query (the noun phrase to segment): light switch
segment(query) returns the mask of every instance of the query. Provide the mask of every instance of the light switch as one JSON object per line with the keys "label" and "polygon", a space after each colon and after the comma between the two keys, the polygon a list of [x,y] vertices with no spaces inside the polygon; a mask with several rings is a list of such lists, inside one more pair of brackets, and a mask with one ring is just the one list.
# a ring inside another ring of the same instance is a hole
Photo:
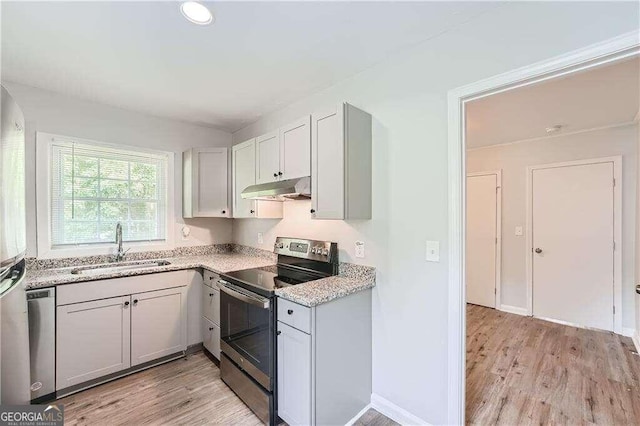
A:
{"label": "light switch", "polygon": [[522,226],[519,226],[515,227],[515,235],[518,236],[522,236],[523,234],[523,228]]}
{"label": "light switch", "polygon": [[362,241],[356,241],[355,244],[355,257],[358,258],[364,258],[365,256],[365,243]]}
{"label": "light switch", "polygon": [[258,244],[263,244],[264,242],[263,237],[263,233],[259,232],[257,235]]}
{"label": "light switch", "polygon": [[440,258],[439,252],[440,250],[440,246],[439,241],[427,241],[426,244],[426,260],[432,262],[439,262]]}

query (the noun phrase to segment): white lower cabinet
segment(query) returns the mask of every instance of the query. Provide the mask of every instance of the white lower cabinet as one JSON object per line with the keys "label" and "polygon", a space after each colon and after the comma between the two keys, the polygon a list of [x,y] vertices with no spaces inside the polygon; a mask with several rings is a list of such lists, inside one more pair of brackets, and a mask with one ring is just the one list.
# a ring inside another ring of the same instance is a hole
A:
{"label": "white lower cabinet", "polygon": [[120,372],[142,364],[185,351],[187,347],[187,290],[194,277],[194,271],[175,271],[170,272],[65,285],[56,288],[56,390],[63,393],[65,389]]}
{"label": "white lower cabinet", "polygon": [[202,318],[203,347],[206,349],[218,359],[220,359],[220,327],[212,322],[206,318]]}
{"label": "white lower cabinet", "polygon": [[287,325],[282,322],[278,322],[278,373],[277,377],[279,389],[278,400],[278,414],[288,425],[311,425],[311,335],[303,332]]}
{"label": "white lower cabinet", "polygon": [[202,320],[203,346],[207,350],[218,359],[220,359],[220,292],[218,285],[219,275],[205,269],[203,273],[204,281],[202,299],[202,309],[203,313]]}
{"label": "white lower cabinet", "polygon": [[130,295],[62,306],[57,307],[56,355],[57,361],[56,388],[61,389],[126,369],[130,367]]}
{"label": "white lower cabinet", "polygon": [[184,287],[148,292],[131,295],[131,365],[133,366],[176,353],[186,348],[186,316]]}
{"label": "white lower cabinet", "polygon": [[312,307],[303,306],[281,298],[277,298],[277,392],[279,417],[290,425],[333,425],[346,424],[371,402],[371,350],[372,346],[371,325],[371,290],[365,290],[354,294]]}

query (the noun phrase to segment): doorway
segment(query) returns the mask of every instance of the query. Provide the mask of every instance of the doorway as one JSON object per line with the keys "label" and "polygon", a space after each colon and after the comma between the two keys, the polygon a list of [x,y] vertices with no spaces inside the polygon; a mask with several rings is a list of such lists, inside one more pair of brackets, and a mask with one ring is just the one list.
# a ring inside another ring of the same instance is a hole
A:
{"label": "doorway", "polygon": [[[640,50],[637,34],[633,33],[583,50],[473,84],[450,92],[449,97],[449,114],[450,204],[450,244],[449,248],[450,262],[449,279],[450,283],[449,336],[449,351],[458,360],[449,364],[449,423],[464,424],[465,395],[465,350],[466,343],[465,310],[466,294],[465,267],[466,263],[465,252],[465,201],[466,171],[470,170],[465,168],[465,144],[468,138],[465,131],[466,108],[470,102],[504,92],[600,67],[630,58],[637,58]],[[508,225],[505,236],[514,233],[514,228]],[[502,280],[503,287],[507,279],[503,276]],[[523,308],[522,314],[527,315],[527,309]],[[553,163],[542,161],[537,164]],[[527,298],[523,297],[521,301],[525,302]],[[491,166],[484,170],[492,170]],[[525,405],[530,402],[522,401]]]}
{"label": "doorway", "polygon": [[496,309],[500,297],[501,241],[501,211],[502,207],[501,196],[501,171],[492,171],[467,174],[467,209],[473,211],[474,215],[467,215],[466,222],[467,235],[466,258],[466,284],[467,302]]}

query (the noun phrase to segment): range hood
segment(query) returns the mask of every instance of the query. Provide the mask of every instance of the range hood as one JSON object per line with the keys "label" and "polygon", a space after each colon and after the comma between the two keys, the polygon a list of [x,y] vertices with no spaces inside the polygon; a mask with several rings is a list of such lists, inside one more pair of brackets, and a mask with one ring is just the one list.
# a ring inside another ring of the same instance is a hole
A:
{"label": "range hood", "polygon": [[310,176],[301,178],[272,182],[263,184],[253,185],[248,187],[242,191],[241,196],[244,199],[271,200],[283,201],[288,200],[309,199],[311,195]]}

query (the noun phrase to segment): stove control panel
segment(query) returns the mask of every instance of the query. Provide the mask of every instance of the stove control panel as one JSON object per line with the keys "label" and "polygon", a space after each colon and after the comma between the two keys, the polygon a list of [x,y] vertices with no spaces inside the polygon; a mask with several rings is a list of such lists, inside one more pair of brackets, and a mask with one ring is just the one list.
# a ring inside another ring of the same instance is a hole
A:
{"label": "stove control panel", "polygon": [[337,243],[322,241],[282,237],[277,237],[274,247],[274,253],[281,255],[303,258],[326,262],[337,262],[338,253],[337,250]]}

